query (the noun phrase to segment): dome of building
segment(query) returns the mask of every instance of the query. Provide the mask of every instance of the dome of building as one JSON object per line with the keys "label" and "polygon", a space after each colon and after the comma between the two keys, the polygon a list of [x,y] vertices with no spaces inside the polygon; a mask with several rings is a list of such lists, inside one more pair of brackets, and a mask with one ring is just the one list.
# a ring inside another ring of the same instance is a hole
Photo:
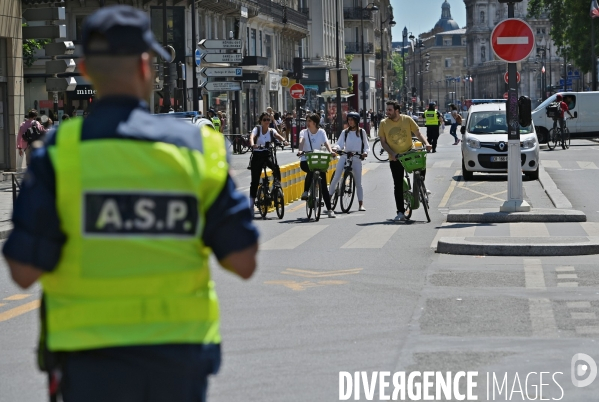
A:
{"label": "dome of building", "polygon": [[454,30],[459,29],[459,25],[452,19],[450,9],[450,4],[445,0],[442,6],[442,14],[440,19],[435,25],[434,29],[441,28],[442,32]]}

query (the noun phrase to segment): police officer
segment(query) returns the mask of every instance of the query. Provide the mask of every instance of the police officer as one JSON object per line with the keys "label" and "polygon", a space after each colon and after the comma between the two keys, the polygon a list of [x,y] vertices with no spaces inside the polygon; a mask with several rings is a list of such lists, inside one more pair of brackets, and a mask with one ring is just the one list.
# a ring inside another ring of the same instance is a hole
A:
{"label": "police officer", "polygon": [[213,124],[216,131],[220,132],[221,130],[221,121],[217,114],[216,114],[215,110],[211,109],[208,112],[209,119],[211,120]]}
{"label": "police officer", "polygon": [[436,151],[439,134],[439,127],[441,123],[442,116],[440,114],[435,108],[436,103],[430,103],[428,109],[424,112],[425,124],[427,131],[427,140],[432,147],[432,152],[435,153]]}
{"label": "police officer", "polygon": [[64,120],[57,130],[48,134],[46,146],[35,150],[14,211],[14,229],[3,250],[14,281],[25,289],[39,279],[43,288],[40,357],[40,368],[50,372],[51,392],[60,389],[65,401],[206,401],[207,377],[219,371],[220,359],[219,307],[207,261],[212,251],[222,267],[247,279],[255,270],[258,235],[245,197],[238,193],[229,175],[224,137],[205,125],[201,127],[173,119],[161,119],[150,115],[147,104],[154,80],[153,56],[169,57],[152,35],[147,14],[128,6],[105,7],[88,17],[82,29],[83,58],[78,69],[92,82],[98,97],[88,118]]}

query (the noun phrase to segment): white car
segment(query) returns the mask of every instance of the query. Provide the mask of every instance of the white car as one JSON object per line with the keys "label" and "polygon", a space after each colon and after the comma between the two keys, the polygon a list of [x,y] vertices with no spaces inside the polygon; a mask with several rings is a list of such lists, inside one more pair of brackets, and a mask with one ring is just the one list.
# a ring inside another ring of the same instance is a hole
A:
{"label": "white car", "polygon": [[[491,103],[471,106],[466,124],[461,127],[462,139],[461,147],[462,155],[462,173],[464,180],[472,180],[474,172],[500,173],[507,172],[508,142],[508,129],[506,121],[506,104]],[[531,179],[538,179],[539,171],[539,145],[533,124],[527,127],[520,127],[520,142],[522,171]]]}

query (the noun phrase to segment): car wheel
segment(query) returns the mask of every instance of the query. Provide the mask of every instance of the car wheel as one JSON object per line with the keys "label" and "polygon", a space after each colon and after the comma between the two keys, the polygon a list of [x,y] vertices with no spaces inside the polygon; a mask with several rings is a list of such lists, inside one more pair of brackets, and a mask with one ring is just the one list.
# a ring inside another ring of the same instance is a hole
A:
{"label": "car wheel", "polygon": [[537,130],[537,137],[539,144],[546,143],[548,139],[548,131],[543,127],[538,127]]}
{"label": "car wheel", "polygon": [[473,172],[468,171],[465,167],[464,160],[462,160],[462,176],[464,180],[465,181],[469,181],[473,179]]}
{"label": "car wheel", "polygon": [[525,172],[526,176],[527,176],[532,180],[538,180],[539,178],[539,171],[538,167],[535,171],[527,172]]}

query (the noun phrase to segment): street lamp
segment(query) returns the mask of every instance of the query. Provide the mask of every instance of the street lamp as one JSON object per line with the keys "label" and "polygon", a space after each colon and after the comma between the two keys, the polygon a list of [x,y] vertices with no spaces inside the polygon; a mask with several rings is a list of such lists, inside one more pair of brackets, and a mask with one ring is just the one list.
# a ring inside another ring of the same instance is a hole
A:
{"label": "street lamp", "polygon": [[367,112],[366,107],[366,89],[365,66],[364,38],[364,23],[363,25],[364,17],[364,11],[368,11],[370,17],[370,13],[378,11],[380,9],[373,3],[368,3],[365,8],[361,8],[360,18],[361,22],[361,46],[362,68],[362,85],[363,115],[363,128],[366,128],[366,114]]}
{"label": "street lamp", "polygon": [[537,53],[536,57],[537,61],[535,63],[540,61],[542,66],[541,71],[541,102],[545,100],[546,88],[546,72],[545,68],[546,60],[546,54],[548,49],[546,46],[542,46],[542,37],[537,42]]}
{"label": "street lamp", "polygon": [[380,22],[381,40],[381,91],[382,89],[381,103],[382,105],[381,110],[385,110],[385,82],[384,73],[385,69],[384,64],[384,52],[383,47],[384,41],[383,32],[384,34],[383,28],[383,24],[388,22],[389,27],[393,27],[397,24],[393,19],[392,14],[387,18],[383,22],[382,17]]}
{"label": "street lamp", "polygon": [[404,114],[407,113],[407,89],[406,84],[405,61],[405,49],[408,32],[406,27],[405,26],[402,32],[402,84],[403,86],[402,91],[404,95],[403,97],[404,105]]}
{"label": "street lamp", "polygon": [[336,40],[336,70],[337,78],[336,101],[336,128],[335,132],[338,133],[343,126],[343,118],[341,98],[341,81],[340,58],[339,28],[339,1],[335,1],[336,19],[335,42]]}

